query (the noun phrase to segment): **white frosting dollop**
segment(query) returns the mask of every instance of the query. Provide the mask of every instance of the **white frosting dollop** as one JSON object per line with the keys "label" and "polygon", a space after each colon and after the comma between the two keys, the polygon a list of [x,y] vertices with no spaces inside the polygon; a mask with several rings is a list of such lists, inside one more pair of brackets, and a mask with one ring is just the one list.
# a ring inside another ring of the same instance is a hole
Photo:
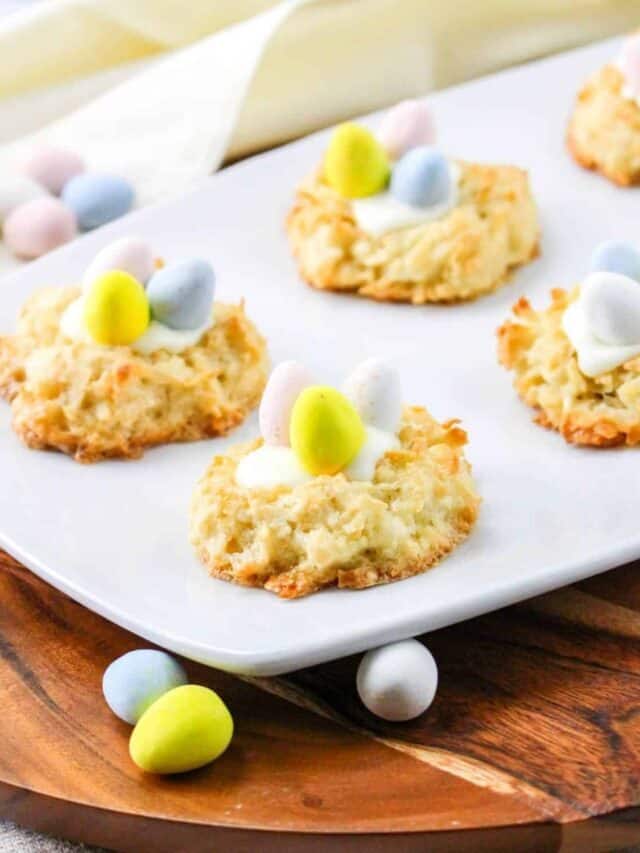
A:
{"label": "white frosting dollop", "polygon": [[[235,477],[238,485],[247,488],[274,488],[280,486],[295,487],[311,481],[315,478],[303,468],[294,451],[289,447],[265,444],[244,457],[238,464]],[[351,480],[367,481],[372,479],[378,462],[387,451],[399,447],[399,441],[395,435],[367,425],[365,442],[352,462],[342,472]]]}
{"label": "white frosting dollop", "polygon": [[627,345],[604,343],[594,333],[587,319],[584,305],[581,296],[565,310],[562,321],[562,325],[565,332],[576,352],[579,368],[582,373],[592,378],[616,368],[630,359],[640,355],[640,344]]}
{"label": "white frosting dollop", "polygon": [[[198,343],[202,336],[213,324],[213,319],[205,325],[197,329],[175,330],[153,319],[144,334],[129,345],[133,350],[146,356],[161,349],[176,354]],[[79,297],[67,307],[60,320],[60,328],[64,335],[73,340],[89,343],[96,343],[88,332],[84,319],[84,303],[83,298]]]}
{"label": "white frosting dollop", "polygon": [[354,217],[361,230],[374,236],[379,236],[391,231],[415,226],[441,218],[457,205],[459,200],[459,188],[460,170],[457,164],[449,162],[451,194],[443,201],[432,206],[419,207],[407,205],[397,199],[388,191],[371,196],[352,200],[352,208]]}

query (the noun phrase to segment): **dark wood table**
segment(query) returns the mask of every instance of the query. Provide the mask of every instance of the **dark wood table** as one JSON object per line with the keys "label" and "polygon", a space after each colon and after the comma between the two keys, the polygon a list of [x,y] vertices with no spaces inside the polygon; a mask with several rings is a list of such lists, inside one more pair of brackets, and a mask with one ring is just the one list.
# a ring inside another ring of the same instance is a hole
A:
{"label": "dark wood table", "polygon": [[433,706],[423,718],[408,724],[387,724],[372,717],[360,704],[354,690],[356,656],[275,679],[246,680],[186,662],[191,679],[216,689],[228,703],[236,723],[236,735],[228,753],[209,767],[180,777],[156,778],[140,773],[127,756],[129,727],[112,716],[101,695],[101,675],[109,662],[126,651],[148,644],[69,600],[0,551],[0,816],[37,830],[118,850],[263,851],[446,851],[606,851],[628,849],[640,841],[640,564],[627,566],[557,592],[424,637],[440,667],[440,688]]}

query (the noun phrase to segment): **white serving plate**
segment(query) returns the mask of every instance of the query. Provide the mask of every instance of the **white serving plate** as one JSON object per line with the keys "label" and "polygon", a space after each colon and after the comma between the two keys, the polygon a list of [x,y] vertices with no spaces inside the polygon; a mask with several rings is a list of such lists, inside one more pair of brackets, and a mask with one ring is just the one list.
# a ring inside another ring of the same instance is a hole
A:
{"label": "white serving plate", "polygon": [[0,544],[42,578],[107,618],[164,647],[219,668],[252,674],[277,674],[450,624],[596,573],[640,556],[640,449],[594,451],[567,446],[558,435],[537,427],[512,390],[510,376],[496,364],[494,331],[523,293],[545,305],[551,285],[570,284],[584,274],[592,247],[603,238],[638,239],[639,191],[621,190],[573,165],[563,144],[565,123],[576,91],[584,77],[613,55],[618,42],[610,41],[433,95],[443,147],[460,158],[520,164],[530,170],[543,226],[542,256],[497,293],[460,307],[395,306],[316,292],[299,282],[281,227],[296,181],[320,159],[328,134],[322,133],[239,164],[206,181],[197,191],[168,205],[142,211],[82,239],[0,281],[0,330],[10,331],[23,298],[38,286],[75,281],[96,250],[120,234],[137,233],[148,237],[166,258],[195,254],[209,256],[216,266],[221,300],[247,299],[248,312],[268,338],[273,362],[294,357],[307,363],[323,381],[336,383],[363,357],[374,354],[391,358],[401,371],[407,402],[426,404],[438,418],[460,417],[470,434],[469,453],[483,502],[479,524],[469,540],[438,567],[420,577],[364,591],[327,591],[289,603],[261,590],[249,590],[209,578],[192,553],[186,530],[191,489],[214,453],[257,434],[256,414],[229,438],[155,449],[139,461],[79,465],[62,455],[25,450],[11,431],[8,405],[0,407]]}

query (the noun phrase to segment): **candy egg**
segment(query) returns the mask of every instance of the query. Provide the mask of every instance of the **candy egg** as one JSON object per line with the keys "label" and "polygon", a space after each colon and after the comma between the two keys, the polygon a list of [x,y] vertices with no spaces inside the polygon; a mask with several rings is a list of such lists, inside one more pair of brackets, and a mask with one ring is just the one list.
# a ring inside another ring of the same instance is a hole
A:
{"label": "candy egg", "polygon": [[0,174],[0,228],[7,216],[17,207],[38,198],[46,197],[48,194],[44,188],[27,176],[14,172]]}
{"label": "candy egg", "polygon": [[304,389],[298,396],[292,408],[290,422],[290,444],[305,469],[313,475],[336,473],[346,466],[357,454],[365,439],[365,430],[357,411],[349,400],[336,389],[326,386],[311,386]]}
{"label": "candy egg", "polygon": [[85,164],[81,157],[73,151],[53,146],[43,146],[34,150],[21,166],[23,172],[55,195],[59,195],[67,182],[85,170]]}
{"label": "candy egg", "polygon": [[626,86],[630,89],[632,94],[637,95],[640,91],[640,36],[635,35],[628,38],[624,41],[618,62],[618,66],[623,75]]}
{"label": "candy egg", "polygon": [[398,428],[402,412],[402,402],[400,378],[398,371],[383,360],[372,358],[361,362],[347,378],[343,387],[344,393],[352,402],[365,423],[387,431],[395,433]]}
{"label": "candy egg", "polygon": [[84,304],[84,319],[88,332],[95,341],[104,345],[128,345],[144,334],[149,324],[150,318],[149,304],[143,286],[128,273],[121,271],[110,271],[98,277],[86,294]]}
{"label": "candy egg", "polygon": [[106,245],[95,257],[87,268],[83,277],[83,289],[86,290],[100,274],[113,270],[119,270],[127,272],[144,285],[148,282],[155,270],[154,257],[150,246],[144,241],[137,238],[125,237]]}
{"label": "candy egg", "polygon": [[298,396],[303,389],[312,384],[313,380],[306,368],[294,361],[285,361],[276,366],[270,376],[262,397],[259,410],[259,421],[262,436],[266,444],[277,446],[288,446],[291,411]]}
{"label": "candy egg", "polygon": [[215,286],[215,275],[212,267],[206,260],[194,259],[180,262],[166,266],[156,272],[148,282],[147,289],[153,317],[157,320],[173,329],[197,329],[206,324],[211,318]]}
{"label": "candy egg", "polygon": [[595,336],[603,343],[613,345],[630,345],[640,343],[640,285],[636,281],[617,273],[607,272],[597,272],[589,275],[581,287],[581,302],[587,324]]}
{"label": "candy egg", "polygon": [[233,734],[233,720],[225,704],[215,692],[203,686],[187,685],[175,688],[164,694],[143,713],[132,733],[129,746],[131,758],[141,769],[151,773],[168,774],[185,772],[201,767],[219,757],[227,749]]}
{"label": "candy egg", "polygon": [[416,207],[427,207],[444,201],[451,195],[451,177],[449,165],[443,154],[435,148],[423,146],[409,150],[395,165],[391,178],[390,190],[393,196],[405,204]]}
{"label": "candy egg", "polygon": [[372,650],[366,653],[360,663],[357,673],[357,690],[362,701],[369,711],[382,719],[393,722],[408,721],[422,714],[431,704],[437,691],[438,677],[437,666],[431,653],[418,641],[409,639]]}
{"label": "candy egg", "polygon": [[130,183],[123,178],[113,175],[93,173],[85,173],[72,178],[63,188],[62,199],[76,215],[80,229],[86,231],[103,225],[128,213],[134,202],[134,191]]}
{"label": "candy egg", "polygon": [[590,265],[591,271],[604,271],[618,273],[640,281],[640,253],[633,245],[624,242],[608,241],[600,244],[595,250],[592,256]]}
{"label": "candy egg", "polygon": [[126,722],[135,725],[150,705],[169,690],[187,683],[187,674],[178,661],[165,652],[149,649],[138,649],[123,655],[112,662],[105,671],[103,678],[103,693],[107,703],[115,715]]}
{"label": "candy egg", "polygon": [[398,159],[411,149],[419,146],[432,145],[436,142],[436,128],[432,113],[426,103],[421,100],[405,100],[388,110],[383,119],[378,132],[378,138],[392,159]]}
{"label": "candy egg", "polygon": [[3,228],[3,237],[8,249],[19,258],[34,259],[68,242],[77,235],[76,221],[72,212],[58,200],[47,195],[16,207],[5,220]]}
{"label": "candy egg", "polygon": [[339,126],[333,133],[326,152],[324,164],[325,175],[328,182],[340,195],[349,198],[369,196],[382,191],[388,182],[390,168],[387,155],[383,147],[368,129],[353,123],[346,123]]}

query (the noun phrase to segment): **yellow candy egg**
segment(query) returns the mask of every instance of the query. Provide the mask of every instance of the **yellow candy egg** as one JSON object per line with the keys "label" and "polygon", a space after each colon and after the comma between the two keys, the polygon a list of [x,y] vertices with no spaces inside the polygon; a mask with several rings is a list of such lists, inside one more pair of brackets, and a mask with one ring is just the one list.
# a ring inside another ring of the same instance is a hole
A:
{"label": "yellow candy egg", "polygon": [[98,276],[91,285],[85,297],[84,310],[84,320],[90,335],[98,343],[106,345],[127,345],[139,338],[146,330],[150,321],[149,303],[144,288],[133,276],[123,271],[113,270]]}
{"label": "yellow candy egg", "polygon": [[367,196],[380,192],[384,189],[389,179],[390,169],[387,153],[375,137],[368,129],[353,123],[346,123],[339,126],[333,133],[326,152],[324,165],[325,175],[328,182],[340,195],[349,198],[355,198]]}
{"label": "yellow candy egg", "polygon": [[215,692],[205,687],[196,685],[183,685],[170,690],[154,702],[140,717],[131,735],[129,749],[132,760],[144,771],[161,774],[181,773],[201,767],[219,757],[228,747],[233,735],[233,720],[225,704]]}
{"label": "yellow candy egg", "polygon": [[325,386],[310,386],[301,392],[295,402],[291,413],[290,426],[290,443],[304,469],[314,475],[336,473],[348,465],[358,452],[365,440],[365,429],[358,413],[350,401],[336,389]]}

